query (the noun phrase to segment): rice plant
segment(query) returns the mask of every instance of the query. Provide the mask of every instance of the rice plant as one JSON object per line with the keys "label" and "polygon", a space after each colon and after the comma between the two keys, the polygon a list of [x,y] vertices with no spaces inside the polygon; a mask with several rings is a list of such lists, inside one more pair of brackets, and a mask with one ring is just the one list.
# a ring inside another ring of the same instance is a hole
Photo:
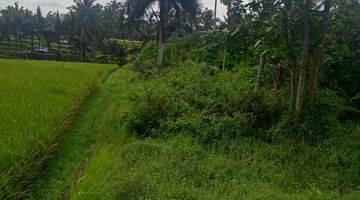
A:
{"label": "rice plant", "polygon": [[19,196],[23,191],[21,188],[34,174],[47,157],[51,156],[51,152],[56,146],[56,139],[59,135],[69,124],[74,113],[79,105],[84,99],[84,94],[91,92],[100,76],[115,67],[111,65],[93,64],[30,61],[10,60],[0,60],[0,199],[5,198],[14,198]]}

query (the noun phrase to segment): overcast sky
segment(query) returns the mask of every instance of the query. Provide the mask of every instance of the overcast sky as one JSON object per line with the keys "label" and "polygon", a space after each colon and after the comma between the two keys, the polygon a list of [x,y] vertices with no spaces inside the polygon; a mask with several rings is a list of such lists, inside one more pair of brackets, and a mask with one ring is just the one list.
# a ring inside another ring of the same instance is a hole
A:
{"label": "overcast sky", "polygon": [[[18,3],[26,8],[28,8],[31,10],[35,11],[38,5],[42,8],[43,12],[46,13],[50,11],[59,11],[62,13],[66,12],[66,8],[72,5],[73,4],[73,0],[0,0],[0,8],[4,8],[8,5],[18,2]],[[226,8],[224,4],[219,3],[218,8],[218,17],[222,19],[223,17],[226,13]],[[215,0],[201,0],[203,5],[203,7],[207,7],[211,9],[214,9]],[[111,0],[97,0],[97,2],[101,4],[105,4]],[[125,0],[121,0],[119,1],[123,1]]]}

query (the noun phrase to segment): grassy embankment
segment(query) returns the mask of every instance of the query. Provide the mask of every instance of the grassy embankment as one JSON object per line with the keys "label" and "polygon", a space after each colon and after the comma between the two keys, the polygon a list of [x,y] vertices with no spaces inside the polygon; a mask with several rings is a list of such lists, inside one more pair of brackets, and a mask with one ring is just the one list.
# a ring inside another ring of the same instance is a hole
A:
{"label": "grassy embankment", "polygon": [[21,196],[24,189],[28,182],[44,163],[56,147],[57,138],[68,126],[86,96],[90,94],[93,89],[96,85],[99,78],[104,74],[109,72],[115,66],[109,65],[70,63],[49,62],[10,60],[0,60],[0,79],[2,84],[0,88],[0,108],[1,112],[0,123],[0,199],[6,198],[11,199]]}
{"label": "grassy embankment", "polygon": [[[94,137],[96,146],[87,150],[94,153],[86,164],[81,164],[80,170],[72,174],[70,182],[65,181],[67,186],[64,194],[71,199],[240,199],[355,199],[359,197],[358,178],[358,158],[359,124],[346,124],[335,134],[314,146],[300,139],[272,140],[273,134],[279,133],[274,125],[261,124],[259,113],[268,112],[261,120],[266,120],[282,121],[275,117],[275,111],[282,109],[280,100],[273,99],[269,102],[269,96],[252,96],[253,83],[249,82],[255,71],[250,69],[243,69],[236,72],[217,72],[210,68],[192,63],[183,63],[181,69],[174,69],[161,76],[144,76],[127,68],[119,70],[110,76],[103,89],[106,94],[106,104],[102,118],[96,126]],[[51,177],[50,172],[48,179],[54,182],[62,182],[62,176]],[[53,165],[58,172],[62,167]],[[38,193],[44,190],[35,188]],[[64,166],[69,169],[70,162]]]}

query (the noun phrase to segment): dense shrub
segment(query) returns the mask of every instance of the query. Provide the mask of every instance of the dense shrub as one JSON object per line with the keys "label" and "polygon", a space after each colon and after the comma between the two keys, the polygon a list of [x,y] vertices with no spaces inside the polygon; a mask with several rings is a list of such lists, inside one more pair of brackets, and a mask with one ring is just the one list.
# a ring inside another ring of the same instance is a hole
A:
{"label": "dense shrub", "polygon": [[349,126],[340,120],[346,110],[346,102],[331,90],[320,90],[312,103],[306,99],[302,112],[297,116],[293,116],[293,112],[289,110],[287,91],[285,87],[277,91],[265,89],[254,92],[256,74],[257,69],[241,64],[236,65],[231,71],[221,71],[218,67],[205,63],[200,63],[192,61],[178,62],[178,66],[159,75],[154,74],[149,78],[144,79],[141,87],[133,91],[130,98],[130,105],[122,117],[122,121],[128,132],[142,138],[166,140],[179,136],[189,137],[200,143],[204,148],[213,150],[218,153],[224,153],[235,160],[239,160],[242,169],[252,169],[251,174],[262,178],[263,181],[277,185],[286,190],[296,190],[302,188],[319,188],[325,191],[338,189],[345,193],[357,187],[359,178],[353,175],[359,173],[359,152],[350,150],[358,148],[359,130],[355,123]]}
{"label": "dense shrub", "polygon": [[340,124],[338,117],[342,113],[344,106],[344,101],[336,95],[336,93],[328,90],[324,90],[319,92],[316,98],[313,103],[309,103],[305,105],[300,117],[289,114],[284,115],[281,121],[273,130],[274,138],[282,140],[291,138],[297,140],[302,140],[306,141],[310,144],[315,144],[323,140],[328,138],[335,133],[339,132]]}
{"label": "dense shrub", "polygon": [[279,120],[286,104],[278,93],[272,91],[268,92],[261,91],[255,93],[252,81],[256,73],[256,69],[246,68],[240,68],[233,72],[227,71],[220,71],[216,68],[205,64],[199,64],[189,61],[180,64],[180,68],[171,71],[161,76],[157,76],[147,80],[146,84],[132,94],[131,101],[131,106],[127,114],[124,115],[123,120],[129,132],[141,137],[167,137],[175,134],[187,134],[199,139],[205,144],[214,144],[226,140],[238,138],[242,136],[258,137],[264,139],[269,139],[267,135],[266,131],[256,131],[259,129],[266,129]]}
{"label": "dense shrub", "polygon": [[[342,113],[342,101],[332,91],[320,91],[315,105],[305,104],[299,121],[293,121],[287,111],[288,103],[284,90],[274,91],[261,90],[255,93],[253,80],[256,75],[256,69],[240,66],[235,67],[233,72],[221,71],[207,64],[188,62],[179,63],[180,67],[144,79],[143,74],[122,68],[109,79],[109,107],[107,108],[105,124],[101,128],[105,145],[100,145],[101,151],[94,155],[92,165],[86,170],[77,190],[73,194],[89,198],[110,198],[131,199],[145,196],[150,199],[168,198],[219,199],[237,199],[241,197],[248,199],[356,199],[359,195],[359,166],[360,132],[359,125],[355,123],[343,124],[335,119]],[[330,130],[325,136],[317,137],[306,136],[306,130],[314,130],[318,133]],[[308,116],[312,112],[319,112],[315,119]]]}
{"label": "dense shrub", "polygon": [[154,42],[149,42],[140,52],[136,58],[134,62],[134,70],[137,71],[144,73],[145,73],[151,70],[156,64],[156,43]]}

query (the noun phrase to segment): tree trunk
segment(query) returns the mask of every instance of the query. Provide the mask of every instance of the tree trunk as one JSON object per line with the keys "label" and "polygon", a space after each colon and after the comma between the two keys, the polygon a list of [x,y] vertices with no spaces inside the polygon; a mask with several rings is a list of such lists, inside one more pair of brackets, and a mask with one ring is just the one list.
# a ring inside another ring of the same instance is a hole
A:
{"label": "tree trunk", "polygon": [[321,62],[323,55],[324,46],[325,42],[326,34],[328,30],[329,21],[329,17],[331,4],[331,0],[325,0],[325,4],[324,9],[322,27],[320,40],[318,45],[314,51],[312,66],[309,84],[309,93],[311,100],[313,100],[316,92],[318,75],[319,71],[320,62]]}
{"label": "tree trunk", "polygon": [[223,58],[222,67],[223,72],[225,70],[226,60],[227,48],[225,45]]}
{"label": "tree trunk", "polygon": [[281,87],[281,70],[279,66],[278,65],[275,69],[274,76],[274,90],[276,91],[280,89]]}
{"label": "tree trunk", "polygon": [[21,36],[20,41],[21,47],[20,45],[21,49],[23,58],[25,58],[26,61],[27,57],[26,52],[27,48],[26,50],[26,45],[25,46],[24,43],[27,44],[25,43],[26,41],[26,40],[25,36]]}
{"label": "tree trunk", "polygon": [[57,56],[60,60],[60,58],[62,53],[61,52],[61,43],[59,38],[58,45],[58,53],[59,57]]}
{"label": "tree trunk", "polygon": [[216,23],[217,13],[217,4],[218,0],[215,0],[214,14],[214,20]]}
{"label": "tree trunk", "polygon": [[263,74],[265,63],[265,54],[266,54],[268,50],[266,50],[261,54],[260,58],[260,62],[257,75],[257,81],[255,89],[255,91],[257,91],[261,88],[262,84],[262,80]]}
{"label": "tree trunk", "polygon": [[9,37],[8,40],[8,51],[9,55],[11,51],[10,49],[11,41],[11,37]]}
{"label": "tree trunk", "polygon": [[25,47],[24,45],[25,53],[26,60],[28,60],[28,53],[27,49],[28,51],[27,39],[28,39],[25,35],[24,40],[25,42],[24,43]]}
{"label": "tree trunk", "polygon": [[305,81],[306,70],[308,59],[309,39],[309,20],[310,4],[310,0],[305,0],[305,4],[303,17],[304,21],[303,44],[303,46],[301,60],[301,65],[298,84],[297,95],[296,101],[295,110],[297,113],[301,111],[303,102],[304,89]]}
{"label": "tree trunk", "polygon": [[84,56],[83,49],[84,51],[83,46],[83,32],[84,32],[82,28],[81,27],[80,42],[80,58],[81,62],[84,62]]}
{"label": "tree trunk", "polygon": [[[34,53],[34,35],[31,35],[31,57],[33,57],[33,53]],[[32,59],[32,58],[31,59]]]}
{"label": "tree trunk", "polygon": [[165,25],[167,21],[167,15],[169,11],[170,10],[168,10],[170,6],[168,1],[160,1],[159,10],[160,10],[159,23],[159,28],[157,42],[157,63],[156,67],[159,72],[160,68],[163,64],[164,45],[166,35],[165,26]]}
{"label": "tree trunk", "polygon": [[164,40],[165,28],[163,23],[161,21],[160,23],[160,30],[158,32],[157,50],[157,70],[159,71],[163,63],[164,44]]}
{"label": "tree trunk", "polygon": [[292,62],[290,65],[290,95],[291,109],[293,109],[294,102],[295,96],[295,87],[296,83],[295,80],[296,82],[295,75],[296,72],[295,67],[295,62]]}
{"label": "tree trunk", "polygon": [[289,30],[289,20],[291,15],[292,4],[292,0],[287,0],[285,6],[285,10],[283,14],[283,18],[284,34],[287,51],[287,55],[289,60],[290,70],[290,96],[291,108],[293,108],[295,96],[295,76],[296,56],[294,47],[292,42],[290,42],[289,35],[289,31],[293,34],[293,32]]}
{"label": "tree trunk", "polygon": [[41,38],[39,35],[38,40],[38,49],[37,54],[39,56],[37,56],[39,60],[40,56],[40,52],[39,52],[41,44]]}

